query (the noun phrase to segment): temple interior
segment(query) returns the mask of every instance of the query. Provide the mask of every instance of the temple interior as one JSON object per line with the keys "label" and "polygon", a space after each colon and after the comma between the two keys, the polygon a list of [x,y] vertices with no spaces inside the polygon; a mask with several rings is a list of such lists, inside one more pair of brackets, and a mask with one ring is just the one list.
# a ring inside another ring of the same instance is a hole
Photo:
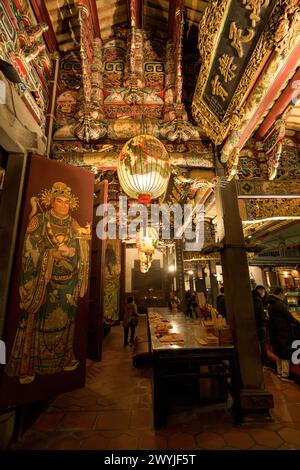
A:
{"label": "temple interior", "polygon": [[0,450],[300,450],[300,99],[300,0],[4,0],[0,2]]}

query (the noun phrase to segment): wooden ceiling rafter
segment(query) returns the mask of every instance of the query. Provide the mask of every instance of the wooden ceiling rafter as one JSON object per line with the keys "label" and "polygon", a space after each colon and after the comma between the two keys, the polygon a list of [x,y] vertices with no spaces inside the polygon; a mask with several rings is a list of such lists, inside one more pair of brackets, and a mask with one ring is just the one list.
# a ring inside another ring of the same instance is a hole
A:
{"label": "wooden ceiling rafter", "polygon": [[169,4],[168,23],[168,39],[173,40],[174,33],[175,29],[175,18],[176,2],[177,4],[176,0],[174,1],[170,1]]}
{"label": "wooden ceiling rafter", "polygon": [[92,21],[94,33],[94,37],[97,38],[101,38],[100,28],[96,0],[88,0],[89,4],[89,7]]}
{"label": "wooden ceiling rafter", "polygon": [[45,23],[48,25],[48,30],[44,32],[44,37],[48,48],[51,53],[58,51],[58,44],[53,27],[52,22],[50,17],[44,0],[30,0],[30,3],[36,17],[38,24]]}
{"label": "wooden ceiling rafter", "polygon": [[[121,27],[130,24],[130,5],[132,2],[135,6],[135,19],[138,28],[149,30],[158,39],[165,40],[170,37],[169,31],[170,25],[169,19],[170,15],[170,9],[175,9],[175,5],[178,4],[177,0],[98,0],[86,0],[92,17],[92,25],[95,37],[100,37],[104,41],[108,40],[114,33],[116,27]],[[44,5],[44,9],[49,18],[54,39],[56,35],[56,50],[60,49],[65,52],[78,47],[78,29],[76,29],[78,0],[32,0],[32,3],[36,2]],[[208,3],[208,0],[197,1],[191,0],[179,1],[186,9],[186,22],[188,27],[196,28],[203,12]]]}
{"label": "wooden ceiling rafter", "polygon": [[127,10],[128,22],[133,28],[133,26],[137,28],[137,29],[141,29],[143,26],[143,0],[127,0],[126,4],[127,6]]}

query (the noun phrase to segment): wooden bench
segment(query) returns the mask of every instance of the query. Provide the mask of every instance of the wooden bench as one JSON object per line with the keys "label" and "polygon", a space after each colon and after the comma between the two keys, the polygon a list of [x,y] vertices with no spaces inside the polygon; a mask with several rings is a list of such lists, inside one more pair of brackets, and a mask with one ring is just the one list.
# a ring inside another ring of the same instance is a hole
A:
{"label": "wooden bench", "polygon": [[135,340],[133,352],[133,363],[134,367],[146,367],[152,365],[152,355],[150,349],[149,341],[148,338],[144,337],[136,337]]}

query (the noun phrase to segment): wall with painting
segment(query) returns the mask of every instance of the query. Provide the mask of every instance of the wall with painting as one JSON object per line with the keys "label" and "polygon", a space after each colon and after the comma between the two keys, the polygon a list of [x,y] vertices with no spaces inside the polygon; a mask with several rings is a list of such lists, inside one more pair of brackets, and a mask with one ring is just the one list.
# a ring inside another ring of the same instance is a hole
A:
{"label": "wall with painting", "polygon": [[120,293],[121,277],[121,242],[118,240],[108,240],[106,244],[105,259],[104,286],[104,324],[111,324],[119,320]]}

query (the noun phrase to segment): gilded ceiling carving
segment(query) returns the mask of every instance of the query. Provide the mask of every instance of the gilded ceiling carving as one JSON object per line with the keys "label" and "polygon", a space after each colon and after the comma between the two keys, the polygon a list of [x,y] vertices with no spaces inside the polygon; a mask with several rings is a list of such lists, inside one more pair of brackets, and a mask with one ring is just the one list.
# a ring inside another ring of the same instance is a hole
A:
{"label": "gilded ceiling carving", "polygon": [[150,134],[156,137],[160,137],[170,142],[185,142],[191,140],[200,140],[199,130],[188,121],[188,115],[182,100],[182,82],[183,78],[182,65],[183,16],[181,8],[176,9],[174,33],[171,39],[166,44],[152,37],[150,33],[135,26],[128,28],[116,28],[115,35],[102,44],[99,39],[97,44],[91,40],[88,8],[79,5],[80,45],[80,53],[68,54],[62,58],[60,82],[61,86],[61,93],[57,100],[58,104],[56,126],[54,140],[77,139],[85,141],[97,141],[106,136],[110,139],[128,139],[139,134]]}
{"label": "gilded ceiling carving", "polygon": [[31,110],[36,120],[43,128],[45,125],[46,119],[45,115],[48,107],[48,93],[49,81],[51,77],[52,67],[50,56],[45,46],[43,34],[49,27],[45,24],[36,24],[36,20],[30,11],[28,2],[21,2],[17,7],[14,2],[0,2],[0,58],[12,65],[22,81],[14,85],[16,89]]}
{"label": "gilded ceiling carving", "polygon": [[[199,26],[199,49],[202,61],[192,108],[194,118],[216,144],[221,144],[226,136],[229,130],[240,129],[242,124],[249,119],[249,115],[260,100],[273,79],[276,68],[281,64],[295,42],[299,29],[299,9],[295,1],[283,0],[278,0],[274,7],[274,2],[250,1],[240,2],[236,0],[221,0],[212,2],[205,12]],[[261,83],[261,89],[256,89],[256,94],[252,97],[249,105],[241,105],[267,53],[271,51],[274,46],[277,48],[278,54],[276,65],[265,81]],[[239,139],[239,133],[231,138],[229,148],[222,153],[222,161],[226,162]],[[241,9],[249,10],[248,23]],[[243,35],[239,25],[243,26]]]}
{"label": "gilded ceiling carving", "polygon": [[294,180],[285,180],[265,181],[253,180],[251,181],[237,181],[237,187],[238,195],[243,197],[260,196],[277,196],[281,196],[281,197],[293,195],[300,196],[300,181]]}
{"label": "gilded ceiling carving", "polygon": [[257,199],[247,199],[245,203],[246,213],[246,218],[245,220],[270,219],[278,217],[287,217],[300,218],[300,199],[265,199],[260,201]]}
{"label": "gilded ceiling carving", "polygon": [[[237,174],[240,180],[251,180],[256,179],[267,180],[269,177],[270,167],[268,161],[270,156],[262,149],[260,152],[257,148],[253,147],[253,154],[248,156],[243,153],[240,157],[237,172]],[[291,179],[299,180],[300,176],[299,151],[299,147],[297,143],[286,137],[282,141],[281,155],[276,170],[276,178],[273,183],[278,181],[293,180]],[[271,150],[271,146],[267,145],[265,150]]]}

